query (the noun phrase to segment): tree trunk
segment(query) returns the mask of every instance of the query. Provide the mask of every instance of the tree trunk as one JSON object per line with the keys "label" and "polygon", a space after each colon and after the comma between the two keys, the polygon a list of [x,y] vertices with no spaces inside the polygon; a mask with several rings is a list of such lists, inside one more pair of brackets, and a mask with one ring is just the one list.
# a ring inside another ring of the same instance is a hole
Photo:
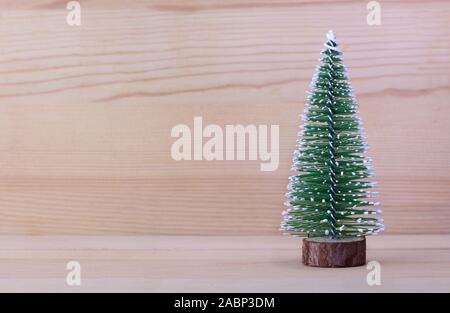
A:
{"label": "tree trunk", "polygon": [[305,265],[317,267],[349,267],[365,265],[366,263],[366,241],[365,237],[358,237],[335,239],[323,237],[316,237],[314,238],[307,238],[303,239],[302,256],[302,261]]}

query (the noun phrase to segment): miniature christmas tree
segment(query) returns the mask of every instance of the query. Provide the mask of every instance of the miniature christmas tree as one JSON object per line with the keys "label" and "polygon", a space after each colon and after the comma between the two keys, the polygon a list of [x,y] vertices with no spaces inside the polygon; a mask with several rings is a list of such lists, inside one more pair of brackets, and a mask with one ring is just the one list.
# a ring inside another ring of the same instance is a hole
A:
{"label": "miniature christmas tree", "polygon": [[[294,235],[310,237],[325,237],[329,239],[341,239],[375,234],[383,230],[383,221],[378,215],[382,212],[373,207],[379,204],[370,200],[377,194],[369,190],[377,184],[369,180],[372,176],[371,161],[365,154],[367,147],[361,121],[358,115],[358,106],[353,94],[347,73],[341,57],[342,53],[338,46],[333,32],[329,30],[320,61],[311,84],[311,91],[307,99],[307,104],[303,118],[304,123],[299,134],[300,138],[293,159],[293,169],[298,173],[290,178],[286,204],[289,208],[283,212],[284,220],[281,226],[285,232]],[[364,242],[364,259],[365,257],[365,240]]]}

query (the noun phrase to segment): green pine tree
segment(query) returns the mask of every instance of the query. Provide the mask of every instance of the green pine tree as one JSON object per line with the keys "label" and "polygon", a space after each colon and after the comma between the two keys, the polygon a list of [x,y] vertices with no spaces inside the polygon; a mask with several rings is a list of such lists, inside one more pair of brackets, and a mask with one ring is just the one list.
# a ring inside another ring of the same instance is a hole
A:
{"label": "green pine tree", "polygon": [[311,84],[311,89],[303,118],[304,123],[299,134],[300,138],[293,158],[295,175],[290,177],[286,205],[288,209],[283,212],[284,219],[281,226],[285,232],[294,235],[313,237],[328,236],[334,238],[371,235],[383,231],[383,221],[378,215],[382,212],[373,208],[380,203],[369,200],[377,194],[369,190],[377,184],[369,180],[372,176],[371,161],[365,154],[367,147],[361,121],[359,116],[357,103],[352,93],[352,89],[341,57],[342,53],[336,42],[333,32],[329,31],[321,55],[320,64],[317,68]]}

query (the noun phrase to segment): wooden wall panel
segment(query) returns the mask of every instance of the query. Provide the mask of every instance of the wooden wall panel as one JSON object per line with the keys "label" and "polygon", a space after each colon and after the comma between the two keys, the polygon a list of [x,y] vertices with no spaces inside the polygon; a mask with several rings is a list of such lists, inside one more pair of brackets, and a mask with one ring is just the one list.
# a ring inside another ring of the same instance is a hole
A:
{"label": "wooden wall panel", "polygon": [[[72,28],[66,24],[66,1],[0,1],[0,234],[277,234],[293,147],[307,89],[327,30],[333,28],[342,46],[366,127],[381,194],[388,233],[449,233],[450,176],[449,35],[450,3],[446,1],[382,1],[382,26],[367,26],[365,1],[126,1],[82,1],[82,26]],[[202,116],[205,124],[280,124],[280,166],[276,172],[261,172],[256,161],[172,161],[170,129],[181,122],[192,126],[193,116]]]}

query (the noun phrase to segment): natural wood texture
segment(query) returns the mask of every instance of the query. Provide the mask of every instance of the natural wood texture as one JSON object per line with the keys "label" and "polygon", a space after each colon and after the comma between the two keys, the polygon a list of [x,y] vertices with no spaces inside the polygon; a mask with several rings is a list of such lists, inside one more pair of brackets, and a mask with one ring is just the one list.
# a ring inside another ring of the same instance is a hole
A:
{"label": "natural wood texture", "polygon": [[[382,26],[367,26],[365,1],[113,1],[82,1],[82,26],[73,28],[66,25],[66,0],[0,1],[0,4],[0,210],[0,234],[277,234],[293,148],[305,96],[327,30],[333,28],[342,46],[366,127],[379,183],[388,233],[448,233],[450,221],[450,180],[449,33],[450,3],[446,1],[382,1]],[[259,172],[259,162],[187,162],[175,162],[170,158],[171,128],[180,123],[192,124],[193,116],[203,116],[205,124],[280,124],[280,168],[275,172]]]}
{"label": "natural wood texture", "polygon": [[[134,236],[122,237],[116,236],[78,237],[0,236],[0,291],[54,291],[61,292],[106,291],[192,292],[383,292],[450,292],[450,235],[429,236],[387,236],[368,239],[367,261],[378,261],[381,266],[381,286],[368,286],[367,275],[373,268],[360,267],[346,268],[318,268],[303,266],[300,261],[300,239],[280,236]],[[81,287],[66,286],[66,264],[74,259],[81,264]]]}
{"label": "natural wood texture", "polygon": [[318,267],[329,267],[333,268],[361,266],[366,264],[366,241],[365,237],[356,237],[354,238],[343,238],[339,239],[321,238],[304,238],[302,241],[302,262],[304,265]]}

